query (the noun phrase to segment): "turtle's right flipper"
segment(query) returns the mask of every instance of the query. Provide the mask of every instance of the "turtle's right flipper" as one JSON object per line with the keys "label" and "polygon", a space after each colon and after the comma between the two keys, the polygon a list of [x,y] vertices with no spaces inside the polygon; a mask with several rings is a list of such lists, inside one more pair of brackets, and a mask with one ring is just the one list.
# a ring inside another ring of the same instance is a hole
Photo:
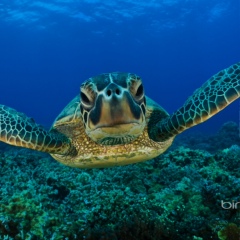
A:
{"label": "turtle's right flipper", "polygon": [[71,142],[67,137],[60,133],[56,131],[47,131],[41,126],[35,123],[33,119],[29,118],[22,113],[20,113],[13,109],[4,105],[0,105],[0,141],[4,142],[11,145],[23,147],[32,149],[44,152],[67,155],[73,149]]}
{"label": "turtle's right flipper", "polygon": [[238,62],[212,76],[205,84],[194,92],[192,96],[188,98],[184,105],[171,115],[164,119],[159,121],[153,132],[152,138],[157,141],[162,141],[174,136],[178,134],[191,127],[201,123],[207,120],[229,105],[231,103],[240,97],[240,62]]}

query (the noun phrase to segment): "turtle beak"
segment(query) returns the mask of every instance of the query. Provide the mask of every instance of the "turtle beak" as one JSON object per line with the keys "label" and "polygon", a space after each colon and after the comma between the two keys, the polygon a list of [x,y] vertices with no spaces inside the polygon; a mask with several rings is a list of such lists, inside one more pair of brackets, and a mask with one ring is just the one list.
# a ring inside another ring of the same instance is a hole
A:
{"label": "turtle beak", "polygon": [[[96,102],[95,108],[91,111],[89,125],[90,129],[113,127],[125,124],[142,124],[145,119],[140,106],[133,100],[129,92],[114,83],[110,83],[104,91],[99,97]],[[101,110],[99,113],[99,108]]]}

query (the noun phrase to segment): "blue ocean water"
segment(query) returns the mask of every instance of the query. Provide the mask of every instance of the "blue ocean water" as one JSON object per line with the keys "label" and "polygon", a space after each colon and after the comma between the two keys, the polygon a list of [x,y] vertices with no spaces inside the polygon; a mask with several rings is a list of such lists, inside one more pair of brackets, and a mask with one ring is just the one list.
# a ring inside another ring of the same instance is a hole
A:
{"label": "blue ocean water", "polygon": [[[194,90],[202,85],[207,79],[220,70],[240,60],[240,5],[239,0],[186,1],[172,0],[153,1],[141,0],[137,1],[133,0],[114,1],[86,0],[79,1],[71,0],[34,1],[20,0],[2,0],[0,4],[0,69],[1,89],[0,102],[27,114],[43,125],[50,126],[60,111],[75,95],[79,94],[79,86],[85,79],[104,72],[121,71],[137,73],[143,78],[146,94],[156,101],[171,113],[181,106]],[[230,120],[238,122],[240,109],[238,100],[229,107],[200,127],[204,131],[216,131],[225,122]]]}
{"label": "blue ocean water", "polygon": [[[240,0],[158,0],[124,0],[120,1],[102,0],[38,0],[34,1],[22,0],[0,0],[0,103],[14,108],[34,118],[38,123],[50,127],[55,118],[67,103],[78,94],[80,85],[85,79],[104,72],[119,71],[136,73],[143,78],[146,93],[171,113],[181,106],[192,93],[214,74],[240,60]],[[239,239],[239,213],[236,206],[239,201],[240,177],[239,161],[240,157],[239,139],[240,105],[238,100],[205,123],[192,129],[201,130],[198,134],[180,135],[175,141],[169,151],[155,159],[145,162],[122,167],[98,169],[80,169],[63,166],[44,153],[5,146],[0,148],[0,239],[109,239],[150,240],[171,239],[178,240],[197,239],[201,240]],[[205,133],[215,132],[222,127],[218,133],[209,137]]]}

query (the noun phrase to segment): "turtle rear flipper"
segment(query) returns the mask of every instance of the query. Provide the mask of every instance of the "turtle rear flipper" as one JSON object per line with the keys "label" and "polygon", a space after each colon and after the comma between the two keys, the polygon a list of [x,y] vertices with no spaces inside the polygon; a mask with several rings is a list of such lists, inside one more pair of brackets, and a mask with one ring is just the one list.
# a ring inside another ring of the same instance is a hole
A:
{"label": "turtle rear flipper", "polygon": [[29,118],[22,113],[20,113],[13,109],[4,105],[0,105],[0,141],[13,145],[32,149],[44,152],[66,155],[69,155],[70,152],[73,152],[73,147],[70,140],[66,136],[59,132],[55,130],[47,131],[41,126],[35,123],[33,119]]}
{"label": "turtle rear flipper", "polygon": [[188,98],[184,105],[171,115],[157,123],[154,129],[151,129],[150,135],[153,140],[158,141],[163,141],[178,134],[191,127],[207,120],[217,113],[222,110],[235,100],[239,98],[240,94],[240,62],[239,62],[221,71],[214,75],[198,89],[194,92],[192,96]]}

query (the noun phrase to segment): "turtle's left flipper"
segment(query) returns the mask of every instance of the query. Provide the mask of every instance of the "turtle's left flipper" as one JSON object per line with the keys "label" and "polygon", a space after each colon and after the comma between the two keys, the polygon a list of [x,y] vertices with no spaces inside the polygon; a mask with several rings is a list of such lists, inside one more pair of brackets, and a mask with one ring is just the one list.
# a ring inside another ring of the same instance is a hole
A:
{"label": "turtle's left flipper", "polygon": [[235,100],[240,97],[240,62],[239,62],[219,72],[213,76],[206,82],[203,85],[203,86],[195,91],[192,96],[188,98],[184,105],[171,115],[168,117],[157,123],[154,130],[150,132],[151,138],[156,141],[160,141],[165,140],[176,135],[193,126],[203,122],[207,120],[214,115],[226,107]]}
{"label": "turtle's left flipper", "polygon": [[4,105],[0,105],[0,141],[16,146],[24,147],[44,152],[52,153],[56,153],[66,155],[64,154],[69,154],[69,151],[73,151],[72,145],[70,141],[67,137],[60,133],[56,131],[47,131],[41,126],[35,123],[33,119],[29,118],[22,113],[20,113],[13,109]]}

